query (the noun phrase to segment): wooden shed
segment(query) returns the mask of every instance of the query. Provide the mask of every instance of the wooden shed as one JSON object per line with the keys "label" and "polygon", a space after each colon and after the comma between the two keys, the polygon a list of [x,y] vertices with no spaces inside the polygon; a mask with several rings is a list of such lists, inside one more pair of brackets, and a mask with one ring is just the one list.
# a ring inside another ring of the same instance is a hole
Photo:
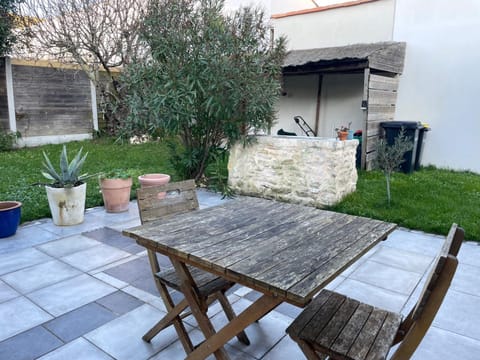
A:
{"label": "wooden shed", "polygon": [[[367,44],[357,44],[345,46],[291,51],[287,54],[283,67],[283,76],[318,74],[321,83],[323,74],[342,74],[363,73],[363,97],[360,106],[364,110],[363,115],[362,144],[361,165],[363,169],[371,169],[377,142],[381,131],[380,122],[389,121],[394,119],[399,77],[403,70],[406,44],[402,42],[382,42]],[[319,86],[315,127],[318,128],[321,86]]]}

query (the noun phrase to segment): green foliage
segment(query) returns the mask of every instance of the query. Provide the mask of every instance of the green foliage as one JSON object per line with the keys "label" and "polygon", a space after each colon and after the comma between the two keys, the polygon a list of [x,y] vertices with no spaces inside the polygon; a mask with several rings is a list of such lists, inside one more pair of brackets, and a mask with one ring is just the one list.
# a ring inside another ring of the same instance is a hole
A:
{"label": "green foliage", "polygon": [[211,152],[211,156],[212,160],[206,170],[207,184],[208,188],[223,195],[222,199],[226,197],[230,198],[234,197],[234,193],[232,189],[228,186],[228,168],[229,152],[223,148],[219,148]]}
{"label": "green foliage", "polygon": [[224,1],[166,0],[152,3],[145,23],[146,29],[143,37],[150,50],[143,59],[139,59],[126,68],[121,80],[129,114],[124,124],[124,130],[127,135],[157,132],[168,136],[179,135],[183,148],[175,161],[182,165],[184,177],[200,180],[212,158],[210,153],[224,144],[228,146],[234,142],[245,137],[249,131],[268,129],[273,124],[275,107],[280,91],[281,66],[285,53],[284,39],[280,38],[271,46],[269,36],[269,29],[261,10],[249,8],[243,8],[231,16],[225,16],[222,12]]}
{"label": "green foliage", "polygon": [[67,188],[81,185],[89,177],[87,173],[81,174],[82,168],[87,157],[88,153],[82,156],[82,152],[83,148],[80,148],[75,157],[69,163],[66,146],[64,145],[61,152],[59,165],[60,171],[58,172],[52,164],[49,158],[45,152],[43,152],[44,162],[42,163],[43,167],[42,175],[53,182],[48,186],[59,188]]}
{"label": "green foliage", "polygon": [[118,169],[114,169],[104,172],[102,172],[99,176],[100,179],[127,179],[132,177],[136,175],[135,171],[117,168]]}
{"label": "green foliage", "polygon": [[0,0],[0,57],[8,54],[12,46],[15,41],[15,37],[12,31],[14,25],[15,15],[17,11],[17,6],[20,1],[14,0]]}
{"label": "green foliage", "polygon": [[385,176],[387,191],[387,199],[389,206],[391,203],[391,175],[398,170],[401,164],[405,161],[404,158],[405,153],[413,149],[413,144],[410,138],[406,136],[404,128],[403,127],[395,139],[393,145],[388,145],[385,139],[380,139],[376,148],[376,155],[375,164],[376,168],[382,170]]}
{"label": "green foliage", "polygon": [[13,147],[17,141],[17,139],[21,138],[21,136],[20,132],[10,132],[0,131],[0,151],[8,151],[13,149]]}

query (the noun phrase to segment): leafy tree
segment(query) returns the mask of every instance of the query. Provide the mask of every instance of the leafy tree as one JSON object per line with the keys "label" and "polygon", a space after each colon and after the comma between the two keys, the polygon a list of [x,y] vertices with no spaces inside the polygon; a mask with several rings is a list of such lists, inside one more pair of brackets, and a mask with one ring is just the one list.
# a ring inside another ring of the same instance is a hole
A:
{"label": "leafy tree", "polygon": [[6,55],[10,50],[12,46],[15,41],[15,37],[12,31],[14,26],[15,14],[17,11],[17,0],[0,0],[0,56]]}
{"label": "leafy tree", "polygon": [[381,138],[377,144],[375,163],[376,167],[383,171],[386,180],[387,196],[389,206],[391,202],[391,177],[394,172],[398,170],[401,164],[405,161],[404,156],[406,152],[412,150],[413,144],[410,138],[405,135],[405,130],[402,128],[395,140],[393,145],[388,145],[385,139]]}
{"label": "leafy tree", "polygon": [[126,133],[150,131],[170,135],[179,135],[181,147],[176,147],[178,164],[182,163],[184,176],[200,180],[216,149],[242,139],[251,131],[270,128],[274,119],[274,106],[280,92],[281,65],[285,54],[284,38],[280,38],[273,42],[269,37],[269,31],[262,10],[245,6],[230,16],[223,13],[224,0],[164,0],[151,3],[143,35],[148,51],[135,63],[131,63],[126,70],[122,79],[130,115],[125,124]]}

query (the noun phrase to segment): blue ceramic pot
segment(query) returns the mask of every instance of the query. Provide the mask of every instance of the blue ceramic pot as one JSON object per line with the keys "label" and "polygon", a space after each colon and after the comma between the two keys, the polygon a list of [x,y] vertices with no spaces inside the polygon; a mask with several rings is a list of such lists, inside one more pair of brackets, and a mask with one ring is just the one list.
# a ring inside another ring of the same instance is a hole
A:
{"label": "blue ceramic pot", "polygon": [[22,203],[15,201],[0,201],[0,238],[2,238],[14,235],[20,222],[21,213],[21,209]]}

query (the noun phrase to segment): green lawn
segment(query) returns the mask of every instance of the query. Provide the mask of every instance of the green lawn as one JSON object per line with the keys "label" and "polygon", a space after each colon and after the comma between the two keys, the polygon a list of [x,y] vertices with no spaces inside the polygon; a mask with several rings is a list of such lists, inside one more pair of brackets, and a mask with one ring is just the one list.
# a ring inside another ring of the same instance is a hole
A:
{"label": "green lawn", "polygon": [[[42,151],[46,152],[54,165],[58,167],[60,153],[63,145],[48,145],[35,148],[21,149],[8,152],[0,152],[0,200],[15,200],[23,202],[22,213],[22,222],[47,217],[51,217],[44,187],[30,185],[34,183],[47,181],[41,174],[42,163],[43,159]],[[144,173],[167,173],[172,175],[172,179],[176,180],[175,173],[169,163],[166,146],[160,143],[152,143],[136,145],[116,144],[109,140],[102,139],[93,141],[72,142],[66,145],[70,161],[81,146],[85,151],[89,153],[82,172],[93,174],[117,168],[129,169],[136,175],[140,175]],[[86,208],[104,204],[96,176],[87,181],[87,193]],[[134,190],[139,186],[137,177],[135,175],[132,190],[132,197],[134,194]]]}
{"label": "green lawn", "polygon": [[392,178],[392,204],[388,206],[386,198],[386,192],[385,179],[382,173],[377,171],[369,172],[360,172],[356,192],[346,197],[342,202],[331,208],[331,210],[369,217],[393,222],[410,229],[415,229],[437,234],[446,234],[451,224],[455,221],[466,230],[466,239],[480,241],[480,175],[467,172],[457,172],[427,167],[411,174],[395,173]]}
{"label": "green lawn", "polygon": [[[395,173],[392,179],[392,204],[387,206],[385,180],[381,172],[360,172],[356,191],[330,210],[380,219],[397,223],[401,226],[438,234],[446,234],[453,221],[466,229],[466,239],[480,241],[480,175],[464,172],[456,172],[431,168],[425,168],[410,175]],[[0,200],[17,200],[23,202],[22,215],[22,222],[50,216],[45,190],[42,186],[31,186],[32,183],[45,181],[40,173],[42,161],[42,150],[45,150],[53,161],[59,158],[62,145],[49,145],[36,148],[22,149],[9,152],[0,152]],[[179,180],[168,160],[167,147],[161,143],[152,143],[137,145],[119,145],[107,140],[68,143],[67,148],[72,157],[82,145],[89,154],[83,170],[91,174],[118,168],[128,169],[138,175],[145,173],[159,172],[171,174],[173,180]],[[97,179],[93,178],[88,181],[87,190],[87,208],[103,204]],[[135,175],[132,196],[139,185]]]}

